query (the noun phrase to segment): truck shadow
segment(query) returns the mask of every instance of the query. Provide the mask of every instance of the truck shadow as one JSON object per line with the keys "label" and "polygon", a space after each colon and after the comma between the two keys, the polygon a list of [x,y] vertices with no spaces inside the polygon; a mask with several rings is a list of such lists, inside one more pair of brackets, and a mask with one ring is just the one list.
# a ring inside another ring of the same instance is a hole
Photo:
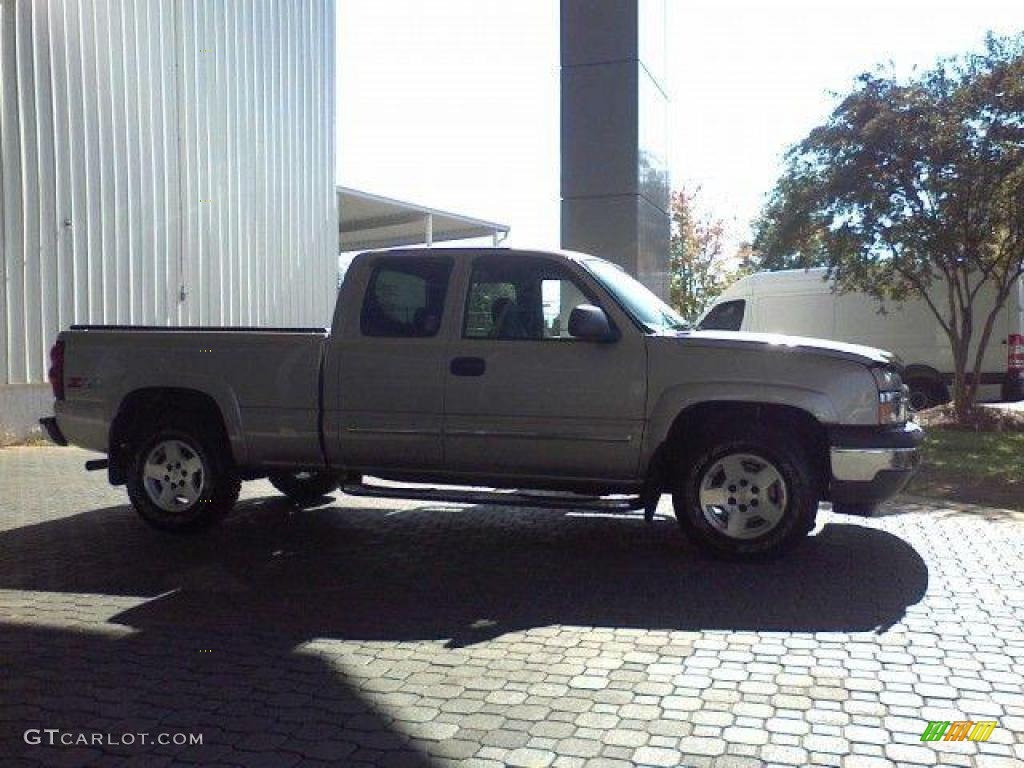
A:
{"label": "truck shadow", "polygon": [[[0,532],[0,589],[10,590],[0,628],[0,753],[34,763],[163,765],[178,762],[285,765],[322,759],[322,764],[427,766],[472,755],[479,745],[455,736],[451,724],[414,722],[401,712],[411,694],[373,686],[394,662],[367,663],[387,645],[360,641],[438,641],[427,654],[459,656],[438,646],[469,647],[517,630],[554,625],[692,630],[856,631],[889,626],[926,593],[928,568],[912,548],[892,534],[859,525],[830,524],[789,559],[753,566],[705,560],[686,544],[671,518],[648,524],[633,516],[591,516],[555,511],[438,507],[412,509],[347,507],[344,499],[319,509],[299,510],[276,498],[250,500],[220,529],[196,538],[171,537],[148,530],[128,507],[114,507]],[[200,733],[203,745],[68,747],[26,746],[23,734],[30,728],[62,729],[74,733]]]}
{"label": "truck shadow", "polygon": [[[244,634],[224,629],[214,632],[183,627],[165,631],[111,633],[101,628],[28,626],[0,620],[0,748],[4,765],[133,766],[198,765],[388,765],[421,768],[442,764],[431,756],[431,744],[415,739],[415,724],[397,722],[387,711],[387,695],[374,702],[327,659],[313,651],[298,652],[289,640],[269,634]],[[200,737],[201,743],[157,743],[164,737]],[[99,734],[107,743],[81,742]],[[44,729],[62,732],[50,737]],[[132,741],[119,742],[128,733]]]}
{"label": "truck shadow", "polygon": [[928,568],[912,547],[891,533],[855,524],[830,523],[788,558],[761,564],[726,563],[703,558],[685,540],[669,517],[647,524],[635,516],[590,515],[560,511],[438,506],[413,509],[346,507],[344,497],[331,506],[299,511],[280,498],[249,500],[218,530],[197,538],[168,537],[145,529],[128,507],[115,507],[0,533],[0,588],[147,597],[155,598],[119,614],[112,621],[131,627],[275,632],[299,642],[315,637],[392,641],[445,640],[452,647],[484,641],[503,633],[552,625],[569,625],[674,630],[736,630],[809,632],[878,630],[899,623],[907,607],[922,599],[928,584]]}

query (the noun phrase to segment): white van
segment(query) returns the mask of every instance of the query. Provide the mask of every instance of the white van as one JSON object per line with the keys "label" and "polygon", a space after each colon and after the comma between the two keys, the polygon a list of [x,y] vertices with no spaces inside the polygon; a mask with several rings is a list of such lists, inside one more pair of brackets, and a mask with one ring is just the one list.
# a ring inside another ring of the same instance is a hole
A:
{"label": "white van", "polygon": [[[834,293],[825,268],[756,273],[738,281],[728,288],[703,315],[696,326],[702,330],[734,330],[782,333],[856,343],[888,350],[900,355],[906,366],[905,381],[910,385],[912,406],[917,410],[949,400],[954,367],[949,339],[923,299],[913,298],[901,304],[886,302],[883,312],[877,299],[863,293]],[[981,378],[980,400],[1024,400],[1024,281],[1018,281],[995,325],[986,352]],[[981,317],[985,317],[993,304],[991,294],[986,305],[984,291],[976,304]]]}

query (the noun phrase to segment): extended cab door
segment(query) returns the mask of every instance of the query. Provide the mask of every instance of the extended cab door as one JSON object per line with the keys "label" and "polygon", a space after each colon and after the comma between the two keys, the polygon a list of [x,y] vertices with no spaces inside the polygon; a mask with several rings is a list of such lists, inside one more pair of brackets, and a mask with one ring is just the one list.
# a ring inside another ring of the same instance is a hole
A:
{"label": "extended cab door", "polygon": [[613,318],[623,318],[603,301],[590,281],[561,262],[540,256],[487,254],[473,258],[460,300],[463,309],[460,327],[455,329],[447,357],[445,399],[445,469],[505,477],[543,477],[631,480],[637,476],[646,392],[646,353],[642,336],[633,328],[621,329],[617,341],[601,343],[574,339],[567,331],[571,309],[581,304],[598,304]]}
{"label": "extended cab door", "polygon": [[388,468],[410,470],[439,468],[442,461],[442,427],[447,337],[442,331],[449,299],[448,285],[453,265],[451,256],[381,254],[356,263],[345,281],[354,280],[363,290],[351,297],[353,306],[345,307],[336,365],[326,369],[338,382],[338,415],[337,432],[341,461],[346,466],[359,469]]}

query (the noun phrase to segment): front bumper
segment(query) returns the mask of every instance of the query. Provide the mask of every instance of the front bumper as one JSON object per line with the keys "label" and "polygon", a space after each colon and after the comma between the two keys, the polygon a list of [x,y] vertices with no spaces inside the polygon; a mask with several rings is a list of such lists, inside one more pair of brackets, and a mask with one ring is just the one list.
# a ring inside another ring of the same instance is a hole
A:
{"label": "front bumper", "polygon": [[55,417],[39,418],[39,423],[43,428],[52,442],[60,446],[67,446],[68,442],[66,438],[63,434],[59,426]]}
{"label": "front bumper", "polygon": [[837,511],[870,514],[877,505],[900,492],[913,476],[920,464],[919,448],[925,433],[917,424],[909,423],[900,428],[840,427],[829,430],[832,481],[829,497]]}

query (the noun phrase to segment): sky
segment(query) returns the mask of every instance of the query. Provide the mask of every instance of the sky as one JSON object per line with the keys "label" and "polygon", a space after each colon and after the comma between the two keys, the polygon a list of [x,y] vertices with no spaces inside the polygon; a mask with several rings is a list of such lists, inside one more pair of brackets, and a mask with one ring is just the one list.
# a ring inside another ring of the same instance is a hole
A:
{"label": "sky", "polygon": [[[337,177],[340,184],[511,225],[508,245],[557,248],[559,233],[559,77],[558,0],[337,0]],[[937,57],[980,48],[987,30],[1008,34],[1024,30],[1024,0],[859,0],[855,3],[824,0],[667,0],[667,87],[670,97],[669,158],[673,187],[700,185],[705,208],[728,222],[734,241],[749,237],[749,225],[778,176],[783,152],[823,121],[859,73],[890,62],[901,74],[933,65]]]}

